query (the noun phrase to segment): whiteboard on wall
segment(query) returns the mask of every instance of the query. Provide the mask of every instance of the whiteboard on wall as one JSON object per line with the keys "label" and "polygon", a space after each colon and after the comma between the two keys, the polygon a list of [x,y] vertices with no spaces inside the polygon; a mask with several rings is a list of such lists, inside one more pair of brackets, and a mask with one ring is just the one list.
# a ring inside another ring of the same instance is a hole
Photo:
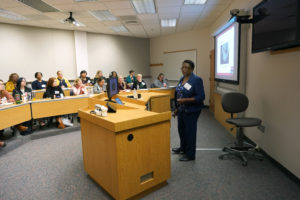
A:
{"label": "whiteboard on wall", "polygon": [[179,80],[182,76],[181,70],[182,64],[184,60],[190,60],[194,62],[195,66],[194,72],[196,75],[197,64],[196,60],[197,54],[196,50],[190,50],[188,51],[184,51],[168,52],[164,53],[163,62],[162,72],[164,73],[166,78],[169,80]]}

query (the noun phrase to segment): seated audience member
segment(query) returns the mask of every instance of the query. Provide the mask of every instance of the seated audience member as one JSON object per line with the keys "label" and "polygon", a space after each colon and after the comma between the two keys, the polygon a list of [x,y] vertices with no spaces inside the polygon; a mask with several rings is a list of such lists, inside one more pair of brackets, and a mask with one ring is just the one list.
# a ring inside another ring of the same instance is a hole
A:
{"label": "seated audience member", "polygon": [[136,79],[138,79],[134,82],[133,87],[133,89],[147,89],[147,85],[146,84],[142,79],[142,75],[141,74],[137,74]]}
{"label": "seated audience member", "polygon": [[13,74],[10,74],[8,82],[6,84],[6,90],[9,92],[11,92],[15,89],[17,81],[19,77],[20,76],[16,73],[11,73]]}
{"label": "seated audience member", "polygon": [[57,71],[57,76],[56,80],[57,84],[56,85],[61,87],[62,88],[70,88],[71,86],[71,85],[67,79],[63,77],[63,75],[61,71]]}
{"label": "seated audience member", "polygon": [[18,79],[17,82],[16,88],[13,91],[13,96],[16,101],[17,95],[19,95],[20,100],[27,101],[25,100],[30,100],[29,98],[33,97],[32,96],[32,92],[31,88],[30,88],[26,86],[26,82],[25,78],[22,77]]}
{"label": "seated audience member", "polygon": [[[5,88],[3,80],[0,79],[0,105],[6,103],[12,103],[16,101],[14,99]],[[5,146],[5,143],[1,141],[0,142],[0,148]],[[2,133],[3,135],[4,130],[0,130],[0,135],[3,136]]]}
{"label": "seated audience member", "polygon": [[162,73],[160,73],[155,81],[154,80],[153,86],[156,88],[167,87],[168,85],[167,81],[164,79],[164,74]]}
{"label": "seated audience member", "polygon": [[127,88],[126,84],[124,80],[123,76],[119,76],[118,79],[118,90],[120,91],[128,89]]}
{"label": "seated audience member", "polygon": [[96,73],[95,78],[94,76],[93,84],[96,84],[97,80],[102,77],[103,77],[106,83],[106,79],[103,75],[103,72],[100,70],[99,69]]}
{"label": "seated audience member", "polygon": [[[25,78],[22,77],[18,79],[17,82],[15,89],[13,91],[13,96],[16,102],[18,100],[24,100],[22,101],[28,100],[28,97],[31,96],[32,96],[32,92],[31,88],[26,87],[26,82]],[[25,122],[16,126],[16,127],[20,132],[20,134],[24,136],[25,135],[31,134],[33,131],[31,126],[30,121],[26,121],[28,122]]]}
{"label": "seated audience member", "polygon": [[42,81],[43,74],[40,72],[36,72],[35,74],[35,78],[38,80],[33,81],[32,84],[32,89],[35,90],[39,90],[46,89],[47,82],[43,80]]}
{"label": "seated audience member", "polygon": [[116,71],[112,71],[110,74],[109,78],[118,78],[117,72]]}
{"label": "seated audience member", "polygon": [[102,77],[98,79],[93,88],[94,93],[97,94],[107,91],[106,90],[104,77]]}
{"label": "seated audience member", "polygon": [[[57,85],[57,83],[56,78],[52,77],[51,79],[50,77],[47,83],[46,92],[44,93],[43,98],[50,98],[52,99],[56,98],[60,98],[64,96],[64,93],[61,87]],[[62,117],[60,116],[56,116],[56,121],[59,123],[58,128],[63,129],[65,128],[65,126],[62,120]]]}
{"label": "seated audience member", "polygon": [[15,102],[14,98],[9,93],[6,89],[5,91],[5,88],[3,80],[0,79],[0,104],[5,103],[9,103],[13,102],[11,103]]}
{"label": "seated audience member", "polygon": [[87,71],[84,70],[80,72],[80,77],[79,78],[81,79],[82,83],[83,84],[87,86],[93,85],[92,84],[92,82],[90,78],[91,77],[87,77]]}
{"label": "seated audience member", "polygon": [[126,78],[126,82],[129,89],[130,87],[132,90],[133,86],[133,83],[136,82],[136,77],[134,76],[134,72],[135,71],[131,70],[130,69],[129,74]]}
{"label": "seated audience member", "polygon": [[75,96],[78,95],[87,95],[88,93],[88,92],[85,86],[82,82],[80,78],[77,78],[74,82],[74,84],[72,88],[73,93]]}

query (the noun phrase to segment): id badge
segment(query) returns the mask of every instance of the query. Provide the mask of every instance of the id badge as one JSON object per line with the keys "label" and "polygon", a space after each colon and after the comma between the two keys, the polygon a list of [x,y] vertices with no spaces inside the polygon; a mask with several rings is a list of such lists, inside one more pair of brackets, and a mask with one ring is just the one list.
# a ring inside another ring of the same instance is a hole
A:
{"label": "id badge", "polygon": [[184,88],[188,90],[189,91],[192,87],[189,83],[185,83]]}

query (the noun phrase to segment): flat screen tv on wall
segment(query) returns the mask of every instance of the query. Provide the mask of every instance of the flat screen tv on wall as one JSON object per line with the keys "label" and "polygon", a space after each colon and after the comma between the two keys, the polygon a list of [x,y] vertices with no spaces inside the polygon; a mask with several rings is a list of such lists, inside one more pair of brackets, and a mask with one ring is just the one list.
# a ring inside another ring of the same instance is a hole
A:
{"label": "flat screen tv on wall", "polygon": [[253,8],[253,16],[252,39],[252,53],[254,53],[271,50],[276,50],[288,48],[298,46],[300,46],[300,0],[264,0]]}

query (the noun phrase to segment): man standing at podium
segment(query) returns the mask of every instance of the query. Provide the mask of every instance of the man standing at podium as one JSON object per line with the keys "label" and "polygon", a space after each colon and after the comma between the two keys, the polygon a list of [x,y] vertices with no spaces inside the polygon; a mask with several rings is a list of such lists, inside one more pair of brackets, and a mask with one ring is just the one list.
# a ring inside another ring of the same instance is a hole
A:
{"label": "man standing at podium", "polygon": [[201,112],[201,111],[204,106],[203,102],[205,98],[203,83],[202,79],[193,73],[194,68],[195,66],[193,62],[189,60],[185,60],[182,65],[181,69],[183,76],[180,80],[176,88],[175,95],[175,102],[176,108],[173,115],[178,117],[178,129],[180,140],[180,147],[171,149],[176,154],[184,154],[178,161],[188,161],[195,160],[196,146],[197,121]]}

